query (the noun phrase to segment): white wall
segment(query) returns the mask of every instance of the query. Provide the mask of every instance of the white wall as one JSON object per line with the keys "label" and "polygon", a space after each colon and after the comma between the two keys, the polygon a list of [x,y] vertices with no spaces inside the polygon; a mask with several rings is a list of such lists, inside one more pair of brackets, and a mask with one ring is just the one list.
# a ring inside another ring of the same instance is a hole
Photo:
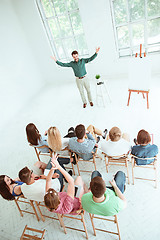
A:
{"label": "white wall", "polygon": [[19,19],[18,19],[11,3],[13,1],[5,0],[1,0],[0,3],[0,100],[1,118],[0,122],[2,127],[19,112],[22,107],[26,104],[29,99],[35,95],[35,93],[39,91],[44,84],[43,79],[39,73],[39,70],[34,56],[26,40],[24,33],[24,29],[21,28]]}
{"label": "white wall", "polygon": [[[128,77],[128,59],[118,59],[117,57],[112,24],[110,7],[109,0],[78,0],[80,12],[83,24],[90,55],[94,53],[96,46],[100,46],[101,48],[98,58],[91,63],[87,64],[88,75],[92,78],[98,73],[102,75],[106,75],[110,78]],[[74,81],[74,76],[72,70],[67,68],[62,68],[56,65],[53,60],[49,59],[52,53],[42,22],[34,0],[14,0],[13,5],[18,17],[20,23],[25,32],[26,37],[29,44],[35,57],[37,63],[42,77],[46,83],[60,83],[64,81]],[[160,63],[160,54],[151,56],[150,57],[152,61],[152,74],[159,73],[160,75],[159,61]]]}
{"label": "white wall", "polygon": [[[96,46],[101,46],[101,48],[98,59],[96,61],[89,65],[89,72],[94,75],[98,73],[112,77],[128,76],[128,58],[118,59],[116,52],[112,22],[110,7],[110,3],[109,0],[78,0],[81,15],[85,32],[86,37],[90,51],[90,55],[93,52]],[[160,73],[160,69],[159,65],[160,59],[160,54],[156,55],[149,56],[152,61],[152,74]]]}

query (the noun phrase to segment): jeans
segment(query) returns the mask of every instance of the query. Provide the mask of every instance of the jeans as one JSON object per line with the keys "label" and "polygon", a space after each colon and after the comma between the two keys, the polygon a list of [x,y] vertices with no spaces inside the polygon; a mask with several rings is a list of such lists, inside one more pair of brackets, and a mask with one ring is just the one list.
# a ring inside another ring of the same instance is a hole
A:
{"label": "jeans", "polygon": [[[125,173],[121,171],[118,171],[115,176],[114,179],[118,188],[119,188],[122,193],[123,193],[125,189],[124,188],[126,180]],[[91,180],[95,177],[100,176],[98,177],[102,177],[102,176],[99,171],[93,171],[91,176]],[[108,188],[114,191],[114,188],[112,187],[106,187]]]}
{"label": "jeans", "polygon": [[[66,170],[63,164],[69,164],[70,162],[70,158],[62,158],[60,157],[57,159],[61,167],[65,170]],[[56,168],[55,173],[58,173],[59,175],[59,179],[58,177],[61,187],[60,192],[62,190],[63,186],[63,179],[64,177],[62,173],[57,169]],[[52,168],[51,159],[50,159],[47,165],[46,169],[51,169]]]}

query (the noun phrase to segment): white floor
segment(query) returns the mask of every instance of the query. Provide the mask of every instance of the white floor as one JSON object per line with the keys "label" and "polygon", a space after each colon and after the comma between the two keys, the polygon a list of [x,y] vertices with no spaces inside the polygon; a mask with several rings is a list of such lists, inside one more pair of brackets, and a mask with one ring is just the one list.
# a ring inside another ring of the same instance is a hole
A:
{"label": "white floor", "polygon": [[[109,90],[112,101],[111,103],[106,99],[106,108],[97,106],[91,107],[88,104],[86,109],[83,109],[79,94],[75,84],[71,83],[60,85],[55,85],[48,86],[40,92],[12,119],[8,122],[0,132],[1,136],[1,170],[0,174],[6,174],[13,178],[16,177],[20,169],[27,165],[31,167],[37,159],[33,149],[28,146],[25,133],[25,126],[30,122],[34,122],[42,134],[49,126],[57,126],[60,130],[63,136],[67,131],[70,126],[75,126],[80,123],[87,125],[92,124],[103,130],[105,128],[109,129],[114,126],[120,127],[122,131],[130,134],[131,140],[135,137],[138,131],[143,128],[154,134],[154,143],[160,146],[160,118],[159,109],[160,97],[159,93],[160,87],[160,78],[157,77],[152,80],[152,86],[149,94],[150,110],[146,109],[146,102],[139,93],[131,96],[130,106],[126,107],[128,95],[128,87],[127,80],[123,79],[115,80],[116,79],[109,80],[108,85]],[[152,182],[136,180],[135,185],[127,185],[125,196],[128,200],[128,207],[118,215],[121,236],[122,240],[138,240],[142,239],[149,240],[155,240],[159,239],[160,230],[159,226],[160,220],[160,209],[159,204],[160,194],[160,190],[154,188]],[[85,239],[84,233],[68,230],[66,236],[56,220],[55,222],[47,218],[45,222],[38,222],[33,215],[26,214],[21,218],[14,202],[9,202],[0,198],[0,239],[14,240],[19,239],[26,224],[39,229],[46,229],[45,240],[58,239]],[[97,237],[93,237],[93,232],[90,221],[87,214],[85,216],[89,237],[89,239],[116,239],[118,237],[101,232],[97,232]],[[104,161],[97,159],[97,169],[104,174],[104,178],[106,173],[105,168]],[[86,183],[89,183],[89,174],[82,174]],[[95,104],[95,85],[92,84],[93,99]],[[72,226],[76,224],[74,221],[69,220],[65,221]],[[115,173],[118,169],[112,166],[109,171]],[[148,172],[141,170],[146,177],[150,175]],[[97,223],[97,225],[102,227],[104,223]],[[15,106],[8,106],[8,111]],[[130,179],[131,177],[131,165],[130,167]]]}

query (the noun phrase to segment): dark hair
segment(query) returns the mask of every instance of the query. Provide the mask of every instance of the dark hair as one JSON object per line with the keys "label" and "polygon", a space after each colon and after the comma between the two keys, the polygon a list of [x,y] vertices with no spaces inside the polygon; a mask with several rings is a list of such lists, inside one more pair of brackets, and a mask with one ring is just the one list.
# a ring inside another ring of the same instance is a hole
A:
{"label": "dark hair", "polygon": [[28,142],[32,144],[33,145],[38,145],[38,140],[40,140],[41,136],[38,130],[34,124],[33,123],[29,123],[26,127],[26,131]]}
{"label": "dark hair", "polygon": [[60,203],[59,195],[58,194],[54,189],[50,188],[49,188],[44,197],[44,202],[46,206],[46,207],[50,209],[50,211],[55,210],[59,207],[58,206]]}
{"label": "dark hair", "polygon": [[75,49],[71,54],[72,56],[76,54],[78,54],[78,53]]}
{"label": "dark hair", "polygon": [[111,140],[112,141],[119,141],[121,137],[122,134],[120,129],[118,127],[114,127],[110,129],[109,133],[109,137]]}
{"label": "dark hair", "polygon": [[81,124],[79,125],[77,125],[75,129],[75,133],[78,139],[82,139],[84,137],[85,133],[85,126]]}
{"label": "dark hair", "polygon": [[151,142],[151,138],[149,133],[143,129],[139,131],[137,136],[137,140],[138,144],[147,144]]}
{"label": "dark hair", "polygon": [[97,198],[99,198],[105,193],[106,189],[105,181],[99,176],[96,176],[98,177],[94,177],[91,181],[90,184],[90,188],[93,195],[94,196]]}
{"label": "dark hair", "polygon": [[[10,193],[10,189],[9,187],[6,183],[4,179],[6,175],[0,175],[0,193],[3,198],[7,200],[13,200],[16,198]],[[15,183],[11,178],[11,184],[14,184]]]}
{"label": "dark hair", "polygon": [[31,171],[27,168],[29,167],[25,167],[19,171],[19,177],[21,181],[27,184],[30,183],[31,179]]}

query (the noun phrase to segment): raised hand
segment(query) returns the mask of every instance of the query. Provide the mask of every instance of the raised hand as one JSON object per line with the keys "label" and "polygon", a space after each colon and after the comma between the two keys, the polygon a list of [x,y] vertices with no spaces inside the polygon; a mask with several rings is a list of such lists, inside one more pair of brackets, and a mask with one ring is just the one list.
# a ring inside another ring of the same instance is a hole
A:
{"label": "raised hand", "polygon": [[58,161],[57,160],[57,154],[54,154],[53,152],[52,157],[51,163],[52,165],[52,169],[58,169],[60,166]]}
{"label": "raised hand", "polygon": [[111,182],[110,180],[111,185],[114,187],[116,187],[117,186],[115,180],[113,178]]}
{"label": "raised hand", "polygon": [[98,53],[100,49],[100,47],[96,48],[96,53]]}
{"label": "raised hand", "polygon": [[50,56],[51,60],[52,58],[56,63],[57,60],[55,56]]}

